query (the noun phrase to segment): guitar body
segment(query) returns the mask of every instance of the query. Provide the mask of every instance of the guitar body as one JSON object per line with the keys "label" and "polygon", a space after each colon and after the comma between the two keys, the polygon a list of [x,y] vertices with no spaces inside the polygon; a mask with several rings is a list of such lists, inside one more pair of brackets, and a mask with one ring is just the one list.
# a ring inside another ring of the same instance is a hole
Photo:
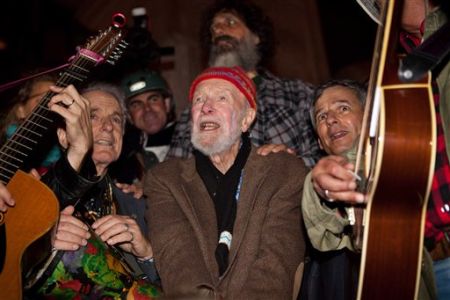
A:
{"label": "guitar body", "polygon": [[59,213],[59,206],[58,201],[51,190],[43,183],[29,175],[21,171],[17,172],[8,184],[7,187],[16,201],[16,205],[8,210],[5,216],[5,220],[4,224],[6,233],[6,259],[0,277],[0,299],[5,300],[22,299],[22,279],[20,274],[22,274],[22,257],[27,247],[47,233],[56,223]]}
{"label": "guitar body", "polygon": [[425,88],[418,87],[400,91],[392,90],[385,90],[381,120],[384,120],[384,128],[380,129],[382,140],[379,145],[382,158],[378,165],[376,188],[369,193],[369,202],[367,210],[362,259],[359,299],[415,299],[417,295],[420,273],[420,269],[423,245],[424,223],[433,168],[434,158],[434,116],[429,98],[429,91]]}
{"label": "guitar body", "polygon": [[370,139],[373,148],[370,160],[372,174],[368,175],[368,201],[365,218],[364,236],[358,292],[358,299],[417,299],[422,258],[425,217],[434,168],[436,140],[436,130],[434,105],[429,78],[413,83],[402,83],[398,78],[397,72],[400,59],[396,54],[398,37],[398,25],[393,22],[399,19],[403,2],[391,0],[387,2],[387,11],[383,47],[380,52],[379,69],[374,94],[380,109],[376,135]]}

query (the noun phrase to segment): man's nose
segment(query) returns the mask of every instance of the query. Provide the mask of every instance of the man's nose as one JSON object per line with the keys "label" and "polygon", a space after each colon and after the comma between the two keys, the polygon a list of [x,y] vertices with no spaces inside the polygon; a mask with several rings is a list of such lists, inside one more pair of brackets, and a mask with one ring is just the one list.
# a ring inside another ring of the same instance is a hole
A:
{"label": "man's nose", "polygon": [[202,107],[202,111],[204,114],[208,114],[214,111],[214,106],[213,108],[212,101],[208,99],[203,103]]}
{"label": "man's nose", "polygon": [[111,131],[113,127],[112,121],[110,117],[106,117],[102,119],[102,130],[109,131]]}
{"label": "man's nose", "polygon": [[327,115],[326,122],[328,126],[330,126],[338,122],[338,119],[336,113],[332,111],[329,111]]}
{"label": "man's nose", "polygon": [[149,101],[145,101],[144,105],[144,109],[147,111],[153,111],[153,106],[151,102]]}
{"label": "man's nose", "polygon": [[211,28],[212,37],[215,38],[224,34],[225,32],[225,28],[227,26],[223,23],[216,23],[212,25]]}

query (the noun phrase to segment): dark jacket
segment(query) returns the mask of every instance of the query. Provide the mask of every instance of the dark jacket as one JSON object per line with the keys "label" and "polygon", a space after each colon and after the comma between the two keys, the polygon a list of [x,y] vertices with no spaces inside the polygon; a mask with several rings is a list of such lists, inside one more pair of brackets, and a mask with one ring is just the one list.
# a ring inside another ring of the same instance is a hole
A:
{"label": "dark jacket", "polygon": [[[85,195],[89,195],[92,190],[99,187],[106,186],[106,181],[110,180],[108,175],[102,177],[96,176],[96,170],[93,162],[91,158],[86,159],[80,172],[78,173],[71,167],[65,155],[63,155],[51,169],[43,176],[42,181],[52,189],[59,200],[61,209],[69,205],[74,205],[80,198],[85,201]],[[143,198],[137,199],[131,195],[124,193],[113,184],[113,193],[117,201],[118,207],[118,214],[132,216],[135,220],[146,237],[148,229],[144,214],[146,207],[146,203]],[[126,255],[128,259],[134,260],[134,264],[138,264],[141,271],[148,277],[150,281],[155,282],[160,281],[153,263],[142,263],[136,259],[131,255]]]}

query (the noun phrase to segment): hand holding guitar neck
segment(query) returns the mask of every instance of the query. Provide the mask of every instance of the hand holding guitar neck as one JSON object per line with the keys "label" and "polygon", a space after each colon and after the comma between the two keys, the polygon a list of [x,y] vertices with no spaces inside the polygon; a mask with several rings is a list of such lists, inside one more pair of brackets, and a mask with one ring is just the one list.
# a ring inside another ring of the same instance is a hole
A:
{"label": "hand holding guitar neck", "polygon": [[50,89],[58,94],[53,96],[48,105],[50,109],[63,117],[66,125],[65,129],[59,128],[57,132],[59,141],[63,148],[67,149],[67,158],[73,169],[78,171],[80,168],[83,160],[92,146],[92,131],[90,117],[90,106],[88,101],[80,95],[72,84],[65,88],[53,87]]}

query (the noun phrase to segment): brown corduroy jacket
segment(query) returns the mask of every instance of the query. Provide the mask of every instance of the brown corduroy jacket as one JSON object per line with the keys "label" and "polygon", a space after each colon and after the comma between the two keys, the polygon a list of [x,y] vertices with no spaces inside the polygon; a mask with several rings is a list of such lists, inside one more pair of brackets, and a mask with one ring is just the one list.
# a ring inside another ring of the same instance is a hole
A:
{"label": "brown corduroy jacket", "polygon": [[291,299],[296,296],[303,265],[305,246],[301,225],[300,201],[302,193],[303,183],[307,170],[302,161],[294,156],[286,153],[271,154],[265,157],[258,155],[253,148],[244,169],[243,179],[233,232],[233,238],[229,255],[229,267],[220,278],[214,252],[218,242],[217,222],[214,205],[201,179],[196,171],[194,159],[174,159],[163,163],[150,170],[146,177],[145,192],[148,197],[148,206],[146,214],[156,265],[160,275],[164,293],[168,296],[191,296],[204,294],[217,299]]}

